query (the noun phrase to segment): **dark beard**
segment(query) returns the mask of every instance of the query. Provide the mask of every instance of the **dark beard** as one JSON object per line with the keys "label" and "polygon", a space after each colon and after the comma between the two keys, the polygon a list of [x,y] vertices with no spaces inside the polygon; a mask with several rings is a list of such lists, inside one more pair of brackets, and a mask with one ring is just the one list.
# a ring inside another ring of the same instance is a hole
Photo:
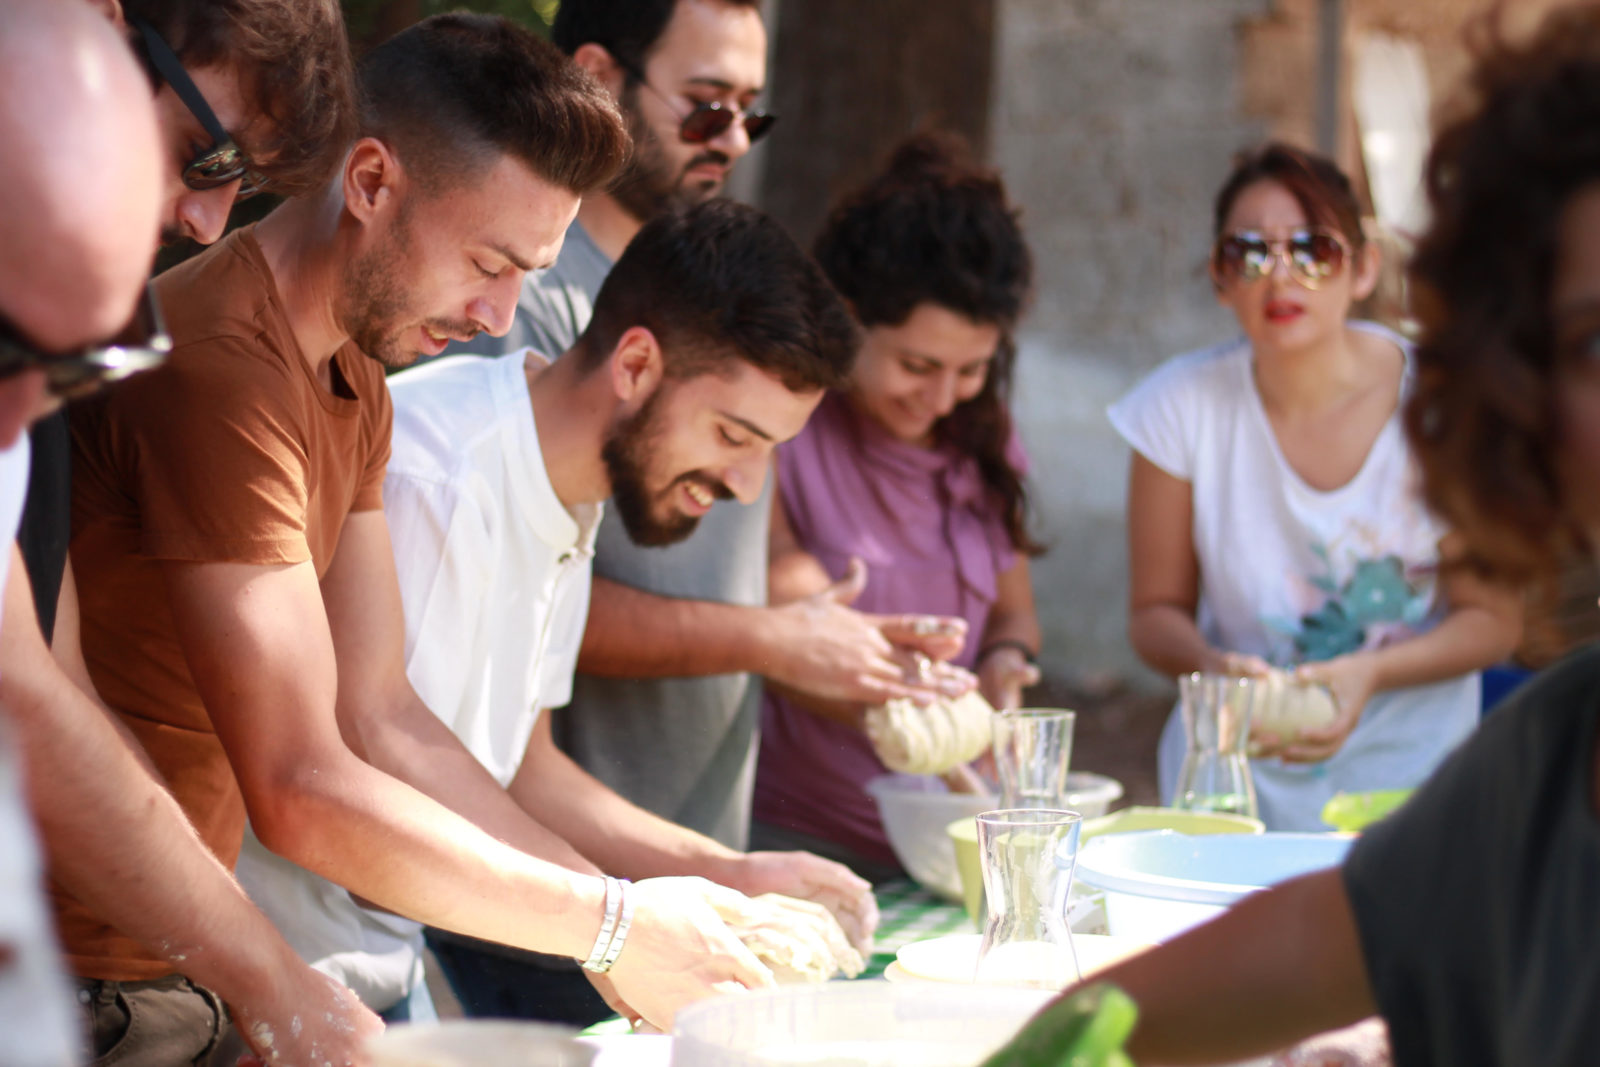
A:
{"label": "dark beard", "polygon": [[698,517],[677,513],[666,519],[656,518],[652,505],[681,483],[697,482],[719,499],[731,499],[732,493],[724,486],[696,473],[681,475],[671,483],[666,492],[653,494],[649,488],[649,458],[661,435],[656,416],[663,387],[658,387],[635,414],[611,430],[601,449],[612,491],[612,507],[621,520],[631,541],[643,547],[664,547],[684,540],[693,532],[699,521]]}
{"label": "dark beard", "polygon": [[628,163],[606,191],[627,213],[642,223],[669,211],[692,206],[718,195],[721,184],[700,182],[685,187],[682,174],[704,162],[728,163],[725,153],[707,149],[693,157],[680,173],[674,174],[658,136],[643,118],[637,107],[638,85],[632,85],[623,93],[622,104],[633,146]]}

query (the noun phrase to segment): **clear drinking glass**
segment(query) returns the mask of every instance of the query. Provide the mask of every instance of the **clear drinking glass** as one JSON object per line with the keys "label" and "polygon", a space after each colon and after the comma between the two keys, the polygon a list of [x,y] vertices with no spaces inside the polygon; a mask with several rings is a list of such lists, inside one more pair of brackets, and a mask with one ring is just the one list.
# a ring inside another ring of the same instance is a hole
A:
{"label": "clear drinking glass", "polygon": [[1180,678],[1180,710],[1188,744],[1175,791],[1174,806],[1190,810],[1216,811],[1258,817],[1257,800],[1247,756],[1250,716],[1257,688],[1254,679],[1197,672]]}
{"label": "clear drinking glass", "polygon": [[1077,812],[1047,809],[1008,809],[985,812],[976,816],[986,903],[986,918],[975,971],[975,982],[1061,990],[1081,977],[1066,913],[1082,820]]}
{"label": "clear drinking glass", "polygon": [[1063,709],[1029,708],[1002,711],[993,716],[994,758],[1001,785],[1001,808],[1060,809],[1065,794],[1075,726],[1075,712]]}

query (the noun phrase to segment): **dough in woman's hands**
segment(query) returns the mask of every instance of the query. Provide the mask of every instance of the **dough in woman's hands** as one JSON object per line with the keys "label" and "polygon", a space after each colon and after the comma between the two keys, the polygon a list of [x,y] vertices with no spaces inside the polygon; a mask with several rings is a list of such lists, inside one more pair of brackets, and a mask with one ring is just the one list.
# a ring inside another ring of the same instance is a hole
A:
{"label": "dough in woman's hands", "polygon": [[777,894],[766,894],[753,898],[732,894],[719,894],[709,900],[719,916],[762,963],[768,967],[779,984],[822,983],[839,973],[853,978],[864,970],[864,962],[831,912],[821,904]]}
{"label": "dough in woman's hands", "polygon": [[880,760],[892,771],[914,774],[940,774],[977,757],[991,744],[993,708],[975,689],[956,699],[941,698],[926,706],[920,706],[908,699],[897,699],[868,710],[865,717],[865,730]]}
{"label": "dough in woman's hands", "polygon": [[1299,681],[1288,671],[1274,669],[1266,676],[1254,679],[1250,724],[1252,732],[1290,739],[1307,730],[1320,729],[1331,725],[1338,715],[1337,705],[1330,691],[1323,684]]}

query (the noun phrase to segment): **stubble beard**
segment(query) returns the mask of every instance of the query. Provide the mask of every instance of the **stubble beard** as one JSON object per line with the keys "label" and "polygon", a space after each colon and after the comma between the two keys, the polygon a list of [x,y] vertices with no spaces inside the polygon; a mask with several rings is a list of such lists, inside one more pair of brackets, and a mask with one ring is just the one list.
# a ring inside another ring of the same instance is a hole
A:
{"label": "stubble beard", "polygon": [[709,149],[698,152],[680,171],[675,172],[659,136],[644,118],[637,105],[639,86],[635,84],[625,89],[621,102],[633,146],[628,162],[606,192],[631,216],[642,223],[666,212],[690,207],[719,195],[722,190],[722,183],[713,181],[686,182],[687,171],[704,162],[729,163],[725,153]]}

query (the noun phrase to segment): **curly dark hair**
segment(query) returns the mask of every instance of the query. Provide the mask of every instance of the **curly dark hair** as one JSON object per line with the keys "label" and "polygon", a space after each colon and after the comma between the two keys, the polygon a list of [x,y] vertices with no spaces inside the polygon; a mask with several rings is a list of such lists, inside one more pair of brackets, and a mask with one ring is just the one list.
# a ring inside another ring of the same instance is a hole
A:
{"label": "curly dark hair", "polygon": [[270,133],[243,146],[251,153],[252,166],[267,178],[267,190],[287,197],[319,189],[339,165],[355,134],[356,114],[352,62],[342,11],[336,0],[122,0],[125,14],[150,24],[190,71],[213,66],[230,66],[240,71],[246,105],[270,119]]}
{"label": "curly dark hair", "polygon": [[1423,335],[1416,351],[1418,380],[1406,412],[1407,431],[1421,465],[1426,499],[1466,539],[1468,564],[1481,573],[1513,581],[1543,579],[1585,541],[1572,516],[1557,468],[1561,433],[1557,400],[1559,362],[1550,310],[1563,210],[1577,190],[1600,180],[1600,9],[1576,6],[1550,14],[1534,37],[1521,44],[1509,43],[1497,18],[1476,22],[1469,37],[1476,58],[1458,116],[1440,131],[1427,165],[1426,180],[1434,221],[1417,248],[1411,269]]}
{"label": "curly dark hair", "polygon": [[932,304],[999,328],[1001,337],[982,390],[935,424],[937,441],[974,457],[1003,514],[1009,536],[1016,550],[1035,555],[1044,549],[1028,535],[1028,495],[1024,480],[1005,455],[1013,430],[1008,401],[1016,354],[1013,332],[1032,291],[1032,258],[1019,224],[1019,212],[1010,204],[999,173],[975,163],[965,142],[954,134],[930,131],[913,135],[892,151],[884,168],[863,186],[842,198],[831,211],[816,242],[814,254],[863,327],[902,325],[919,305]]}

